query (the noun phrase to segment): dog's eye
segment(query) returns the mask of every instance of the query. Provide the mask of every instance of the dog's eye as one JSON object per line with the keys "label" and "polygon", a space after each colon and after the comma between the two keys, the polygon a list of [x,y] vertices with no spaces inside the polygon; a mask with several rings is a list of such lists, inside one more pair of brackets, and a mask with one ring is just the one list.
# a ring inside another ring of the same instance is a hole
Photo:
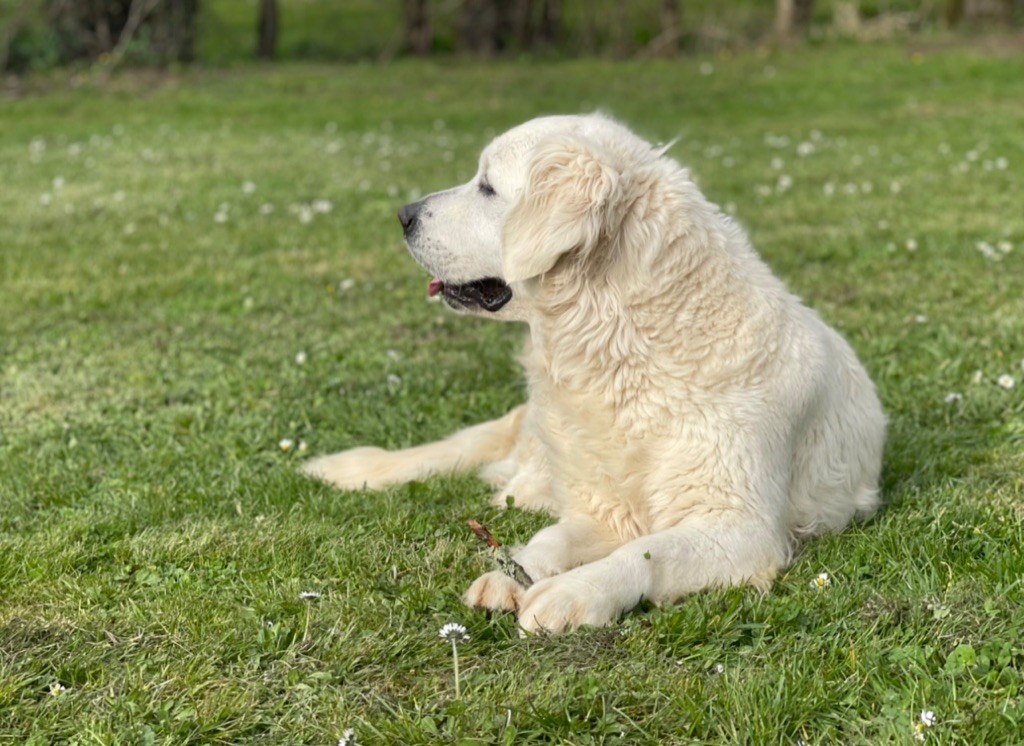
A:
{"label": "dog's eye", "polygon": [[481,180],[479,184],[479,189],[482,194],[487,197],[491,197],[496,195],[495,189],[485,180]]}

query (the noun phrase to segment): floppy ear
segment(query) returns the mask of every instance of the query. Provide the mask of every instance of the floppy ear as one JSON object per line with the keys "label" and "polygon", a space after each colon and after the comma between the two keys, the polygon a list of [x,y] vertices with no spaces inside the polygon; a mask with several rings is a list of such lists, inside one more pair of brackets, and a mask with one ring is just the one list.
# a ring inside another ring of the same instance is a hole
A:
{"label": "floppy ear", "polygon": [[562,255],[575,249],[587,252],[597,244],[605,227],[610,207],[618,197],[620,177],[603,155],[592,146],[573,136],[541,143],[534,151],[525,189],[507,217],[503,229],[502,255],[504,280],[510,283],[541,275],[551,269]]}

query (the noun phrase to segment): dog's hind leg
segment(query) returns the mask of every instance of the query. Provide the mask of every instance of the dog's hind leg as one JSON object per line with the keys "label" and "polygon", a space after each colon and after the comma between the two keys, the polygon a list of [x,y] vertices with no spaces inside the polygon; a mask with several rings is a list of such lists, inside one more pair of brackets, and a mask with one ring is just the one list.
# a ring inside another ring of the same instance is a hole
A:
{"label": "dog's hind leg", "polygon": [[468,470],[481,465],[505,459],[514,448],[525,411],[524,405],[514,409],[501,418],[463,429],[443,440],[397,451],[389,451],[374,447],[361,447],[309,460],[301,468],[304,473],[341,489],[381,489],[387,486],[423,479],[433,475]]}

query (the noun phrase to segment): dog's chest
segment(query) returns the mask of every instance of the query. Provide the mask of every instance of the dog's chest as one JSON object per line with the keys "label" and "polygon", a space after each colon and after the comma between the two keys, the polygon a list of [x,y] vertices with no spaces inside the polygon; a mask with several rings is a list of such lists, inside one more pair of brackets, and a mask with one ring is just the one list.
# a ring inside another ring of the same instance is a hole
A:
{"label": "dog's chest", "polygon": [[582,513],[599,521],[627,540],[646,533],[651,524],[644,492],[645,476],[650,469],[645,441],[631,437],[618,426],[613,408],[593,396],[588,396],[549,385],[534,388],[531,392],[531,404],[541,413],[539,434],[550,468],[556,500],[563,506],[563,513]]}

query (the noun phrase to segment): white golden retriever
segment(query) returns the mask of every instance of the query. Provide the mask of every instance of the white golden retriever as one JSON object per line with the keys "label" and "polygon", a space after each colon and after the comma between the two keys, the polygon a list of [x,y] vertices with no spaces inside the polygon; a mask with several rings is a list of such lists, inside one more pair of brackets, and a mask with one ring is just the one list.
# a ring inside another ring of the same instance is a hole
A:
{"label": "white golden retriever", "polygon": [[483,151],[474,180],[402,208],[399,215],[410,252],[434,277],[428,290],[462,312],[529,323],[529,339],[523,359],[529,384],[528,402],[499,419],[464,430],[442,441],[395,452],[363,447],[310,461],[305,472],[344,489],[376,489],[445,471],[482,467],[481,476],[497,487],[496,502],[547,510],[559,518],[516,552],[515,559],[535,582],[527,589],[497,570],[483,575],[470,586],[464,600],[473,607],[515,611],[523,629],[553,631],[608,624],[644,599],[660,604],[706,588],[746,583],[764,589],[789,562],[800,538],[841,528],[875,511],[886,421],[871,381],[848,344],[789,292],[754,252],[740,227],[703,196],[685,169],[618,123],[599,115],[536,118],[500,136]]}

